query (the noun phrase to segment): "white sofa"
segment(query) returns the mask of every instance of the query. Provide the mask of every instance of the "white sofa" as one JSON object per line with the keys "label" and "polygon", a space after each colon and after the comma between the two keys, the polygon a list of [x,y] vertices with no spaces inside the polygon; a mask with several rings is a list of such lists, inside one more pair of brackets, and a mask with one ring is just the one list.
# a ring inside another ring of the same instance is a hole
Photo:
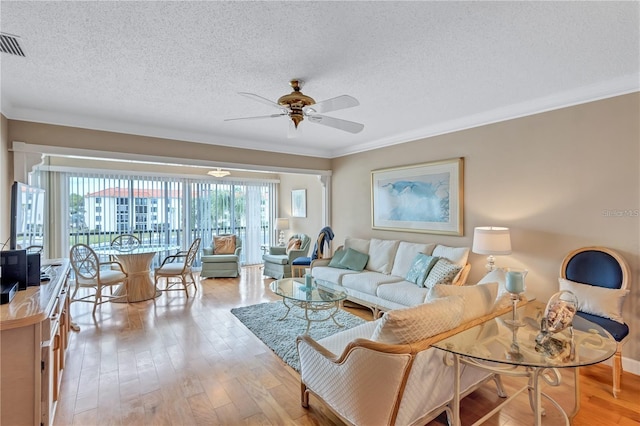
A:
{"label": "white sofa", "polygon": [[[421,305],[387,312],[379,319],[316,341],[307,335],[297,337],[297,344],[301,367],[301,405],[309,407],[309,393],[322,401],[347,424],[362,425],[423,425],[445,411],[450,414],[449,406],[453,397],[454,368],[442,361],[446,352],[430,347],[433,343],[467,329],[508,311],[509,307],[499,308],[496,299],[499,283],[455,287],[446,285],[435,286],[455,294],[432,299]],[[461,373],[461,397],[465,396],[490,379],[495,379],[499,396],[505,397],[498,375],[466,364]],[[478,333],[488,333],[484,328]],[[479,335],[479,339],[487,337]]]}
{"label": "white sofa", "polygon": [[467,262],[469,249],[465,247],[455,248],[433,243],[414,243],[395,240],[367,239],[347,238],[339,249],[347,250],[351,248],[359,252],[368,254],[369,258],[365,267],[361,272],[329,266],[331,259],[318,259],[311,264],[311,272],[317,284],[345,292],[348,300],[369,307],[376,317],[382,312],[417,305],[425,302],[429,291],[429,287],[422,287],[406,280],[407,273],[418,253],[446,258],[462,268],[453,279],[452,285],[464,285],[471,266]]}

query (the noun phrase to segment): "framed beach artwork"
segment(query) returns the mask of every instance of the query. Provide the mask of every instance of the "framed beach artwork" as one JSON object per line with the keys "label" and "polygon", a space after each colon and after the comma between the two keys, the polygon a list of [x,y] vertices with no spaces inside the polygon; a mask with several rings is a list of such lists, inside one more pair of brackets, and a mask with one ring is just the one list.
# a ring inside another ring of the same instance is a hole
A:
{"label": "framed beach artwork", "polygon": [[451,159],[414,165],[376,170],[371,172],[372,224],[373,229],[428,233],[463,236],[463,158]]}
{"label": "framed beach artwork", "polygon": [[296,190],[291,190],[291,217],[306,217],[306,189],[300,189]]}

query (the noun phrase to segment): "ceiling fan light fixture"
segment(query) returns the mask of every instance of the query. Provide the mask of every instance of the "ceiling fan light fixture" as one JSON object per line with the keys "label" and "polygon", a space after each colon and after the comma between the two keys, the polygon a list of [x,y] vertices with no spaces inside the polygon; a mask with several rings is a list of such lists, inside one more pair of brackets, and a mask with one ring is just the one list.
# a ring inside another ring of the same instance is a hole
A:
{"label": "ceiling fan light fixture", "polygon": [[220,178],[223,177],[230,175],[230,171],[224,170],[218,167],[216,170],[212,170],[206,173],[209,175]]}

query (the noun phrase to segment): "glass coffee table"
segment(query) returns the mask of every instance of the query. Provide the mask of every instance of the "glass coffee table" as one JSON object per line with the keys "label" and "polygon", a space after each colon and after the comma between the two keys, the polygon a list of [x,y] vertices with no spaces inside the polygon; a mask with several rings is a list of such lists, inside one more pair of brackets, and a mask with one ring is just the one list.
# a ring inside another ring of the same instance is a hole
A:
{"label": "glass coffee table", "polygon": [[[511,312],[490,320],[435,343],[432,346],[447,352],[445,361],[453,364],[455,370],[454,377],[454,396],[451,406],[453,413],[453,425],[460,425],[460,378],[461,364],[475,366],[502,375],[528,378],[528,383],[475,423],[480,424],[497,412],[504,405],[523,392],[527,391],[529,395],[529,403],[534,414],[534,422],[536,426],[541,424],[541,418],[545,413],[542,403],[543,397],[559,410],[567,426],[578,412],[580,403],[579,386],[579,367],[599,363],[613,356],[616,350],[616,342],[612,336],[600,326],[577,316],[573,320],[573,330],[567,329],[553,335],[553,341],[558,350],[551,350],[547,347],[536,344],[536,338],[540,331],[540,324],[546,304],[534,301],[518,308],[518,315],[521,319],[521,325],[513,325]],[[542,391],[542,382],[552,386],[559,386],[561,382],[560,368],[569,368],[573,370],[574,391],[574,404],[572,412],[567,414],[558,402]],[[499,395],[505,397],[503,390],[499,387]]]}
{"label": "glass coffee table", "polygon": [[277,320],[284,320],[289,314],[294,306],[300,308],[304,311],[304,316],[299,317],[307,321],[306,333],[308,333],[312,322],[317,322],[326,321],[330,319],[340,327],[344,326],[336,321],[335,316],[339,309],[342,301],[347,297],[346,293],[319,286],[313,283],[311,287],[306,287],[304,278],[286,278],[274,281],[270,285],[270,290],[283,298],[283,303],[287,307],[287,311],[283,317]]}

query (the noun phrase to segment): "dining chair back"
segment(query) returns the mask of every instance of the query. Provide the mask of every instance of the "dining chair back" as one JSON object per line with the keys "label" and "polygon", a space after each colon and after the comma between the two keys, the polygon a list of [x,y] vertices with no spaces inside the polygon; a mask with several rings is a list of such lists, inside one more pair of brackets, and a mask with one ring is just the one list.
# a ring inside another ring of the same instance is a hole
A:
{"label": "dining chair back", "polygon": [[[190,247],[187,251],[181,251],[175,254],[165,257],[160,267],[155,269],[154,276],[155,287],[159,291],[164,291],[183,290],[188,298],[189,297],[188,286],[193,284],[194,292],[197,292],[197,285],[192,270],[193,264],[196,258],[201,239],[197,237],[192,243]],[[158,288],[159,278],[166,278],[166,284],[164,288]],[[171,278],[178,278],[179,280],[172,281]],[[174,288],[181,285],[183,288]],[[186,280],[188,276],[192,281]]]}
{"label": "dining chair back", "polygon": [[[71,298],[71,302],[80,301],[94,303],[93,314],[95,314],[97,306],[114,299],[120,299],[126,297],[126,292],[119,294],[116,298],[109,295],[103,295],[102,290],[106,287],[111,288],[116,285],[124,285],[125,289],[128,282],[128,276],[120,263],[116,261],[100,262],[99,258],[95,251],[89,246],[84,244],[75,244],[70,251],[70,262],[75,274],[75,288]],[[76,298],[77,293],[80,288],[89,288],[94,290],[90,294]]]}
{"label": "dining chair back", "polygon": [[130,251],[140,246],[141,243],[139,238],[137,236],[130,234],[123,234],[115,237],[111,242],[111,247],[120,251]]}

